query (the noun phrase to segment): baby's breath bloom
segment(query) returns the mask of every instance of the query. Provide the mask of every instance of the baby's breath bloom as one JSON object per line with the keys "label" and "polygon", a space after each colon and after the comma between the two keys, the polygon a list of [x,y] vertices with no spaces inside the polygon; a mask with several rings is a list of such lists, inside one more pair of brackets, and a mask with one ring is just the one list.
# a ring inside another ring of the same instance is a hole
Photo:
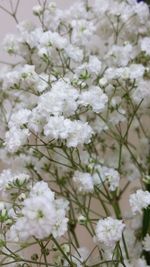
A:
{"label": "baby's breath bloom", "polygon": [[129,200],[132,212],[135,214],[139,212],[140,213],[142,213],[142,210],[146,208],[150,205],[150,193],[148,191],[144,191],[140,189],[136,191],[136,193],[131,194]]}
{"label": "baby's breath bloom", "polygon": [[84,194],[84,192],[89,193],[87,192],[92,192],[94,188],[93,180],[92,176],[88,173],[84,172],[86,173],[84,173],[77,171],[76,171],[73,176],[73,181],[75,182],[77,189],[79,192],[83,192]]}
{"label": "baby's breath bloom", "polygon": [[96,237],[98,241],[99,242],[103,244],[107,247],[113,247],[116,243],[116,242],[121,240],[123,231],[125,227],[125,224],[120,220],[114,219],[110,217],[107,217],[107,218],[99,220],[96,226]]}
{"label": "baby's breath bloom", "polygon": [[148,234],[147,234],[144,239],[143,242],[143,247],[145,251],[150,251],[150,235]]}
{"label": "baby's breath bloom", "polygon": [[15,224],[12,226],[7,234],[7,239],[17,241],[22,240],[24,241],[28,239],[33,236],[40,239],[47,237],[52,234],[57,238],[63,235],[67,229],[67,225],[68,219],[64,216],[66,216],[66,211],[68,207],[68,202],[62,199],[58,200],[54,200],[54,194],[49,188],[47,184],[43,182],[37,182],[33,187],[28,198],[23,201],[23,207],[21,211],[21,216],[18,217]]}

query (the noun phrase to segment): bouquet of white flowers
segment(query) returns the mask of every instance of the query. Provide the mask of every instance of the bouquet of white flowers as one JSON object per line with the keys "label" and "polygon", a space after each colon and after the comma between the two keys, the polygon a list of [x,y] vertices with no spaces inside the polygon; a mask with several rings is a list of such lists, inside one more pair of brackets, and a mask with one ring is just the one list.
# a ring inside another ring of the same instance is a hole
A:
{"label": "bouquet of white flowers", "polygon": [[19,3],[18,0],[14,12],[8,12],[17,22],[18,35],[8,34],[3,43],[4,48],[15,62],[3,66],[0,71],[0,118],[1,122],[0,139],[0,158],[2,162],[3,169],[0,174],[0,266],[21,267],[123,267],[150,267],[150,131],[149,127],[150,109],[150,15],[149,8],[146,3],[133,0],[84,0],[76,2],[66,9],[58,8],[55,3],[48,0],[42,0],[37,6],[33,7],[33,13],[38,19],[36,24],[27,21],[19,23],[16,14]]}

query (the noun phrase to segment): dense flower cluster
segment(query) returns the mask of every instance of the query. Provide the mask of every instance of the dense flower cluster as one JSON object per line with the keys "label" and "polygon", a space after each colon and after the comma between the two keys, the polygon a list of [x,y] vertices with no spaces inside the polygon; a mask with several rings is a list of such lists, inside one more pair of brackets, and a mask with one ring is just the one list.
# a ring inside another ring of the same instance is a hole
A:
{"label": "dense flower cluster", "polygon": [[[82,0],[74,3],[64,10],[57,7],[55,3],[48,0],[32,8],[33,14],[39,19],[37,24],[28,21],[24,21],[17,24],[17,35],[9,34],[4,40],[3,47],[13,59],[13,64],[5,64],[0,71],[0,110],[1,114],[0,147],[0,159],[4,168],[0,175],[0,266],[6,265],[11,267],[32,266],[79,267],[102,266],[146,267],[150,266],[150,134],[149,126],[150,106],[150,12],[147,4],[133,0]],[[127,201],[131,209],[126,213],[121,200]],[[91,242],[86,242],[80,232],[81,230]],[[33,254],[34,246],[38,252]],[[12,15],[16,20],[16,13]],[[26,248],[29,253],[26,257]]]}
{"label": "dense flower cluster", "polygon": [[133,213],[142,212],[142,208],[143,209],[147,208],[150,204],[150,192],[147,191],[137,190],[136,193],[130,195],[130,199],[129,200],[131,207]]}
{"label": "dense flower cluster", "polygon": [[121,239],[123,230],[125,226],[121,221],[114,219],[110,217],[105,218],[107,219],[99,220],[99,222],[97,224],[96,230],[96,234],[98,241],[102,242],[105,246],[112,247],[114,247],[114,244]]}
{"label": "dense flower cluster", "polygon": [[16,221],[12,226],[7,234],[7,238],[14,241],[25,240],[34,235],[37,238],[42,239],[52,234],[56,237],[62,236],[67,229],[67,221],[68,221],[65,217],[65,211],[67,207],[67,202],[62,200],[63,199],[54,200],[54,195],[45,182],[37,182],[31,189],[29,197],[23,201],[23,207]]}

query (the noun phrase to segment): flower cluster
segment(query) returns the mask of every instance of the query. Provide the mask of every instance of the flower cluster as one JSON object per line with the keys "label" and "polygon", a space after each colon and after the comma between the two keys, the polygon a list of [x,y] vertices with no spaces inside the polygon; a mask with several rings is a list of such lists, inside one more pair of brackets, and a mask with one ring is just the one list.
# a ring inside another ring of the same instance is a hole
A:
{"label": "flower cluster", "polygon": [[42,239],[49,236],[51,233],[55,238],[62,236],[66,232],[67,228],[67,219],[65,215],[68,203],[62,199],[54,200],[54,193],[49,189],[48,185],[44,182],[37,182],[32,188],[30,192],[29,197],[24,200],[22,204],[23,206],[21,212],[16,220],[15,225],[14,223],[7,234],[8,240],[16,241],[29,239],[30,237],[34,236],[37,238]]}
{"label": "flower cluster", "polygon": [[[17,27],[17,35],[9,34],[3,42],[3,48],[11,56],[13,64],[7,62],[0,70],[0,118],[1,122],[0,139],[0,158],[3,168],[0,175],[0,267],[5,265],[19,267],[28,265],[63,267],[67,266],[72,267],[109,266],[146,267],[150,266],[150,134],[149,128],[150,102],[150,14],[148,5],[142,1],[130,0],[84,0],[73,3],[66,9],[60,9],[53,1],[39,1],[37,6],[33,7],[33,14],[39,20],[35,24],[28,21],[18,22]],[[11,16],[18,21],[16,12],[19,4],[19,0],[17,6]],[[131,207],[127,213],[124,207],[124,202]],[[86,241],[83,235],[91,240]]]}
{"label": "flower cluster", "polygon": [[107,219],[102,219],[98,221],[96,228],[96,233],[97,241],[100,242],[105,251],[105,254],[108,249],[113,251],[117,242],[121,240],[123,231],[125,227],[125,224],[122,223],[122,221],[115,219],[114,219],[110,217],[105,218]]}

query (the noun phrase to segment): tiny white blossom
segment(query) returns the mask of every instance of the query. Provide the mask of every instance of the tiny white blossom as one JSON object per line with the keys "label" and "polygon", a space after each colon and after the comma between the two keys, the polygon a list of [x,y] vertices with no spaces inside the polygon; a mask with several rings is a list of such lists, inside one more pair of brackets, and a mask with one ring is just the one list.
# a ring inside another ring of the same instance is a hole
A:
{"label": "tiny white blossom", "polygon": [[142,39],[141,40],[141,50],[145,52],[146,52],[147,55],[150,55],[150,37],[146,37]]}
{"label": "tiny white blossom", "polygon": [[88,91],[83,91],[79,97],[79,101],[78,101],[81,105],[85,106],[90,105],[92,108],[94,112],[98,113],[102,111],[103,111],[108,101],[108,97],[107,96],[99,87],[94,86],[90,87]]}
{"label": "tiny white blossom", "polygon": [[111,191],[115,191],[119,185],[120,180],[120,176],[118,172],[115,169],[106,167],[107,166],[96,165],[95,168],[96,172],[93,174],[94,184],[99,186],[100,185],[104,182],[107,182],[109,187],[110,192]]}
{"label": "tiny white blossom", "polygon": [[100,60],[99,61],[98,57],[94,56],[90,56],[89,58],[89,62],[88,63],[87,68],[90,73],[94,73],[98,75],[100,73],[102,64]]}
{"label": "tiny white blossom", "polygon": [[33,236],[40,239],[47,237],[52,234],[57,238],[63,235],[67,229],[67,225],[68,219],[64,216],[66,216],[66,210],[68,207],[68,202],[62,199],[58,200],[54,200],[54,194],[44,182],[39,182],[34,185],[32,189],[28,198],[24,200],[23,205],[21,212],[21,216],[17,218],[16,222],[10,229],[7,233],[7,238],[10,240],[22,240],[24,241]]}
{"label": "tiny white blossom", "polygon": [[34,198],[35,197],[44,195],[44,197],[46,197],[48,201],[53,201],[54,199],[54,192],[50,191],[47,183],[46,183],[42,181],[41,182],[37,182],[32,188],[31,192],[30,193],[30,197]]}
{"label": "tiny white blossom", "polygon": [[19,109],[19,110],[13,113],[10,120],[8,124],[10,128],[14,126],[19,127],[27,123],[29,119],[30,114],[31,116],[31,111],[27,109]]}
{"label": "tiny white blossom", "polygon": [[137,87],[133,92],[132,96],[134,101],[136,102],[134,103],[140,103],[142,100],[142,105],[146,106],[149,105],[150,95],[149,87],[150,85],[150,81],[148,80],[142,80],[142,79],[138,82]]}
{"label": "tiny white blossom", "polygon": [[116,242],[121,240],[123,231],[125,227],[125,224],[120,220],[114,219],[110,217],[107,217],[107,218],[99,220],[96,226],[96,237],[99,242],[103,243],[106,247],[110,247],[115,245]]}
{"label": "tiny white blossom", "polygon": [[91,128],[87,123],[83,123],[82,121],[72,121],[68,119],[66,119],[62,116],[56,117],[58,116],[54,116],[49,118],[48,124],[45,125],[44,130],[45,135],[51,138],[60,139],[66,139],[67,141],[67,146],[70,147],[75,147],[79,145],[80,144],[89,143],[92,136],[93,132]]}
{"label": "tiny white blossom", "polygon": [[110,191],[115,191],[116,189],[119,185],[120,177],[118,172],[112,168],[108,168],[104,166],[103,168],[102,166],[102,176],[105,176],[105,179],[108,179],[109,187]]}
{"label": "tiny white blossom", "polygon": [[58,33],[56,32],[47,31],[45,32],[41,35],[40,43],[40,47],[48,47],[46,48],[53,46],[56,48],[60,49],[64,49],[66,47],[67,43],[67,39],[63,37]]}
{"label": "tiny white blossom", "polygon": [[147,234],[144,239],[143,242],[143,247],[145,251],[150,251],[150,235],[148,234]]}
{"label": "tiny white blossom", "polygon": [[18,48],[19,50],[19,45],[15,35],[11,34],[8,34],[3,41],[3,46],[6,52],[11,55],[12,54],[17,54]]}
{"label": "tiny white blossom", "polygon": [[41,5],[38,5],[34,6],[32,10],[35,15],[41,15],[43,11],[43,7]]}
{"label": "tiny white blossom", "polygon": [[65,48],[65,51],[68,57],[69,57],[76,62],[81,62],[83,59],[83,51],[78,47],[74,46],[70,44]]}
{"label": "tiny white blossom", "polygon": [[15,152],[23,145],[27,142],[27,138],[28,138],[30,134],[28,129],[20,129],[14,126],[13,128],[12,126],[8,132],[6,132],[5,141],[6,148],[9,152],[13,153]]}
{"label": "tiny white blossom", "polygon": [[93,179],[91,175],[89,173],[76,171],[73,176],[73,180],[75,183],[77,187],[77,190],[80,192],[86,193],[88,192],[92,192],[94,188],[93,183]]}
{"label": "tiny white blossom", "polygon": [[131,209],[133,213],[134,214],[138,213],[142,213],[142,209],[143,209],[147,208],[150,204],[150,193],[148,191],[144,191],[140,189],[136,191],[136,193],[131,194],[129,200],[129,204],[130,202]]}
{"label": "tiny white blossom", "polygon": [[82,262],[83,264],[86,260],[87,264],[89,261],[87,261],[88,257],[89,257],[90,253],[89,249],[85,247],[81,247],[79,248],[78,249],[76,253],[75,253],[73,257],[73,261],[76,265],[77,267],[81,267],[83,266]]}
{"label": "tiny white blossom", "polygon": [[77,104],[78,93],[76,89],[74,88],[68,83],[62,80],[59,80],[53,84],[51,91],[44,93],[40,96],[38,105],[37,109],[38,107],[39,112],[46,116],[51,114],[55,115],[59,115],[63,114],[68,115],[72,115],[75,111],[76,110],[78,105]]}
{"label": "tiny white blossom", "polygon": [[118,66],[126,66],[131,59],[132,59],[133,55],[133,48],[131,44],[127,44],[123,46],[113,45],[110,51],[108,52],[107,57],[108,57],[110,61],[111,59],[111,64],[113,63]]}

